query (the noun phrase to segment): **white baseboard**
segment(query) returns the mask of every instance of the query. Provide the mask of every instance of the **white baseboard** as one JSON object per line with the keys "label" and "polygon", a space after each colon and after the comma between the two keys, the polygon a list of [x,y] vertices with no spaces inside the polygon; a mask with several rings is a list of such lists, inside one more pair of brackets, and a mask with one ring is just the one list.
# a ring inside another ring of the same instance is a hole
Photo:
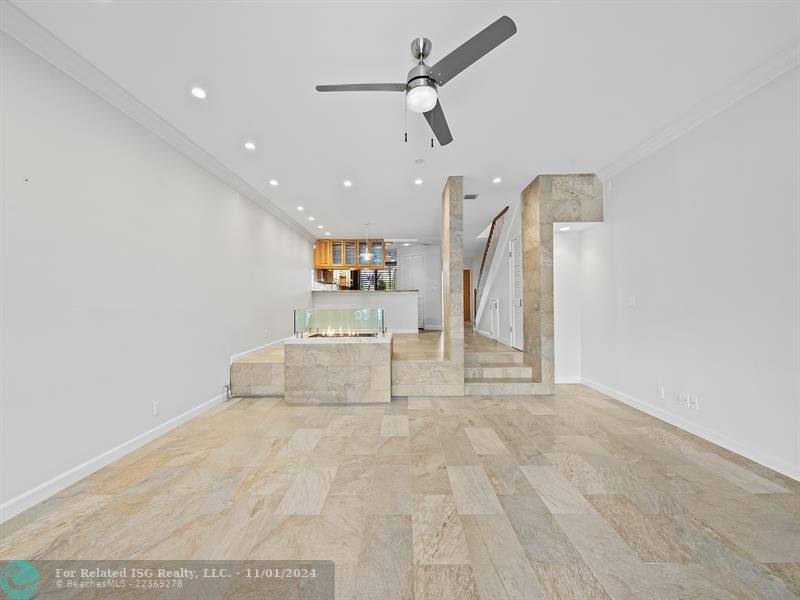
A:
{"label": "white baseboard", "polygon": [[555,384],[579,384],[583,383],[581,376],[563,376],[555,378]]}
{"label": "white baseboard", "polygon": [[491,339],[491,333],[484,330],[478,329],[476,330],[478,334],[488,338]]}
{"label": "white baseboard", "polygon": [[419,332],[419,329],[392,329],[387,331],[390,333],[395,334],[413,333],[415,334]]}
{"label": "white baseboard", "polygon": [[256,351],[262,350],[275,345],[285,342],[285,341],[293,338],[295,336],[287,336],[287,337],[276,340],[247,350],[233,355],[231,356],[230,361],[231,363],[236,359]]}
{"label": "white baseboard", "polygon": [[742,444],[714,431],[661,408],[642,401],[618,390],[586,378],[582,378],[582,383],[591,388],[645,413],[677,427],[780,473],[795,480],[800,481],[800,468],[766,454],[762,451]]}
{"label": "white baseboard", "polygon": [[184,423],[194,417],[225,401],[225,395],[221,394],[213,398],[97,456],[60,474],[45,482],[23,493],[0,504],[0,524],[56,494],[76,482],[88,476],[96,471]]}

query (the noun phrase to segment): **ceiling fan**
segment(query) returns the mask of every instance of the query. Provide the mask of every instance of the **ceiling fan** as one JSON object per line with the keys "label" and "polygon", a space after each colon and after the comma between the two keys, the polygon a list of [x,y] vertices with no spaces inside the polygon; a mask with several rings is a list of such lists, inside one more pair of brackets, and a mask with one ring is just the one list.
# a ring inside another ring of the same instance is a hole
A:
{"label": "ceiling fan", "polygon": [[421,36],[411,41],[411,51],[418,64],[409,71],[406,83],[345,84],[339,85],[316,85],[316,91],[323,92],[379,91],[406,93],[406,105],[411,111],[423,114],[441,146],[449,144],[453,138],[446,120],[438,95],[437,88],[444,85],[460,73],[508,39],[516,33],[516,26],[512,19],[504,15],[430,67],[423,62],[431,52],[431,41]]}

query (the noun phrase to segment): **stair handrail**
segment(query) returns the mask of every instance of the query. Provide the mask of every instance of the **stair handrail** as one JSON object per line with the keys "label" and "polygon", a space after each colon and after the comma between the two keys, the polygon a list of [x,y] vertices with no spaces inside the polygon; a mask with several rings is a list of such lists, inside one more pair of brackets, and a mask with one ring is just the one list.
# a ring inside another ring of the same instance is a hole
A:
{"label": "stair handrail", "polygon": [[505,206],[492,221],[489,233],[483,255],[479,272],[478,283],[476,287],[477,295],[476,309],[480,305],[486,280],[485,273],[485,269],[488,259],[488,265],[491,265],[500,236],[504,222],[505,216],[509,209],[509,206]]}

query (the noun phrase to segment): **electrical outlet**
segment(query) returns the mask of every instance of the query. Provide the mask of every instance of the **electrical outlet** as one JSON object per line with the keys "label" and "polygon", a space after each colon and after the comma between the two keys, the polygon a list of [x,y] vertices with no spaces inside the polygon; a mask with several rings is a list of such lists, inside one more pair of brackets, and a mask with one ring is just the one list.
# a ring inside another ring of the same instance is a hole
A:
{"label": "electrical outlet", "polygon": [[659,385],[658,388],[658,392],[659,398],[663,401],[665,398],[665,389],[663,385]]}
{"label": "electrical outlet", "polygon": [[160,405],[160,401],[155,401],[153,404],[153,415],[156,416],[159,414]]}
{"label": "electrical outlet", "polygon": [[695,410],[699,410],[699,398],[695,395],[691,395],[689,398],[689,407]]}
{"label": "electrical outlet", "polygon": [[689,394],[685,392],[680,392],[678,395],[678,399],[679,403],[687,407],[689,407],[690,403],[689,398]]}

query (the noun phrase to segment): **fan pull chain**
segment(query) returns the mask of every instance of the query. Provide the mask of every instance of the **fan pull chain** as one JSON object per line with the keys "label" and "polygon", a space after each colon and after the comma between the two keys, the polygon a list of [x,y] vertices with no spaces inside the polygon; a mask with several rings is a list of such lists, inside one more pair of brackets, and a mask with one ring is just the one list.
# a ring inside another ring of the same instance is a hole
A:
{"label": "fan pull chain", "polygon": [[[434,124],[436,116],[434,112],[432,115],[431,122],[430,124],[432,129],[434,129]],[[434,147],[433,136],[431,139],[431,148],[433,149]]]}
{"label": "fan pull chain", "polygon": [[407,125],[407,109],[406,104],[405,97],[403,97],[403,101],[404,123],[404,142],[406,143],[408,142]]}

